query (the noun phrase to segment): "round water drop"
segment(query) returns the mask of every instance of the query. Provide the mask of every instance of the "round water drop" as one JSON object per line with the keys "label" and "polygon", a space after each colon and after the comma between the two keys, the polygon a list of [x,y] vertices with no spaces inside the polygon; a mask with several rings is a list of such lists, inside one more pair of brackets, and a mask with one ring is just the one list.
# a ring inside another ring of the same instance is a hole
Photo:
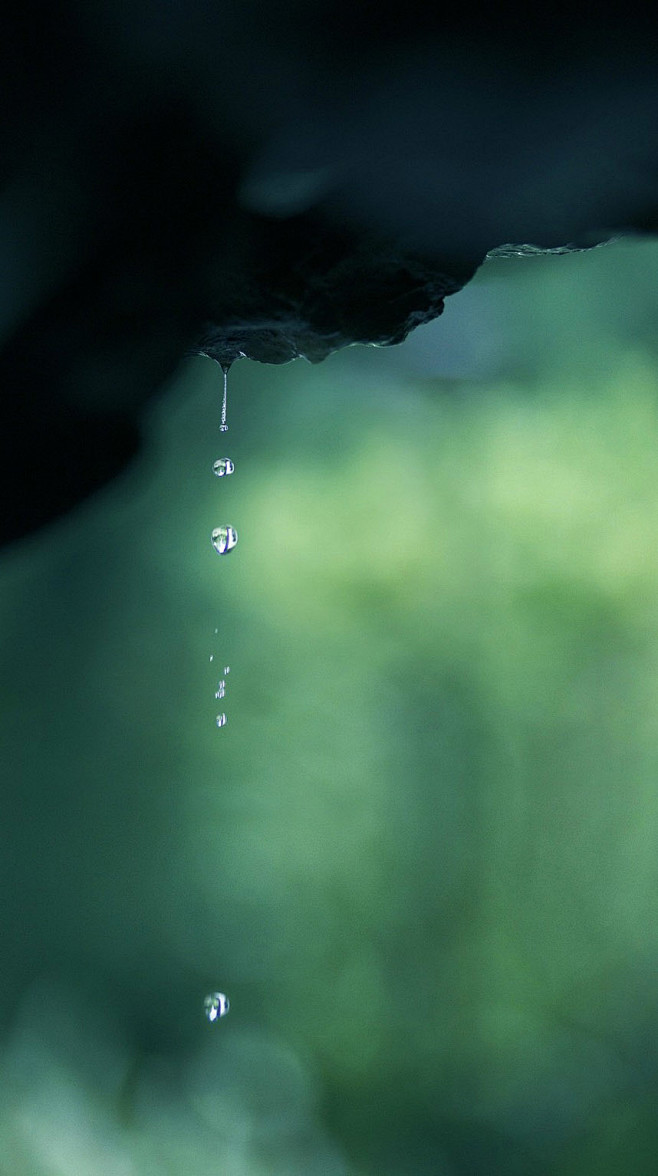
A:
{"label": "round water drop", "polygon": [[227,717],[225,713],[221,713],[216,716],[216,724],[218,728],[225,726],[227,722]]}
{"label": "round water drop", "polygon": [[207,994],[204,1001],[204,1008],[206,1017],[209,1022],[214,1022],[227,1014],[230,1007],[229,999],[222,993],[218,992]]}
{"label": "round water drop", "polygon": [[230,476],[234,471],[234,462],[229,458],[218,458],[213,464],[213,472],[218,477]]}
{"label": "round water drop", "polygon": [[219,555],[224,554],[232,550],[238,542],[238,536],[236,531],[231,525],[225,525],[215,528],[212,532],[211,539],[213,546]]}
{"label": "round water drop", "polygon": [[215,693],[215,698],[220,699],[224,697],[225,693],[225,681],[220,679],[217,689]]}

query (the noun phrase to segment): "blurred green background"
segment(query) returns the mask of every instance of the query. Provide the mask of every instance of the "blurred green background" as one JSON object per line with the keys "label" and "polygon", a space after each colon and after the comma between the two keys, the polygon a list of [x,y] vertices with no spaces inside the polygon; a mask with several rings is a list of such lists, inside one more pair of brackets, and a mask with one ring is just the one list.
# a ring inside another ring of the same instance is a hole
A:
{"label": "blurred green background", "polygon": [[[229,433],[219,434],[221,370],[204,358],[188,362],[149,422],[145,456],[123,479],[70,517],[4,555],[0,565],[2,818],[0,1171],[21,1176],[478,1176],[654,1174],[658,1148],[658,242],[629,240],[584,254],[489,261],[439,319],[394,349],[352,348],[313,368],[301,361],[279,369],[239,362],[229,374]],[[212,527],[228,521],[240,532],[236,551],[219,559],[209,542]],[[216,988],[230,995],[231,1013],[213,1026],[204,1021],[203,997]],[[221,455],[235,460],[233,477],[213,478],[212,462]],[[231,667],[221,705],[213,695],[225,664]]]}

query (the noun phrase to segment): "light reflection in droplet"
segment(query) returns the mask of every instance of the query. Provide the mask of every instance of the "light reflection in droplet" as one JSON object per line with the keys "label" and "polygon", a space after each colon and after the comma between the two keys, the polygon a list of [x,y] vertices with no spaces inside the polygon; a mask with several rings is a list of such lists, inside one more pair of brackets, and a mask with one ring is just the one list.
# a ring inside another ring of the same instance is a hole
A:
{"label": "light reflection in droplet", "polygon": [[212,531],[211,538],[212,543],[217,553],[221,555],[227,553],[233,549],[238,541],[237,531],[230,525],[225,525],[216,528]]}
{"label": "light reflection in droplet", "polygon": [[218,992],[207,994],[204,1001],[204,1008],[206,1017],[209,1022],[214,1022],[227,1014],[231,1005],[225,994]]}
{"label": "light reflection in droplet", "polygon": [[218,458],[213,464],[213,473],[218,477],[230,476],[234,471],[234,462],[229,458]]}

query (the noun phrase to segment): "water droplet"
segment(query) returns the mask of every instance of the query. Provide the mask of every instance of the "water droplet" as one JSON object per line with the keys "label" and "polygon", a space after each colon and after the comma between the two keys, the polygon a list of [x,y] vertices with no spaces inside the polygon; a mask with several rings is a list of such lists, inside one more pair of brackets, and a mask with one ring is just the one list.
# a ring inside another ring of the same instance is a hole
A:
{"label": "water droplet", "polygon": [[211,654],[209,658],[209,660],[211,663],[214,659],[214,654]]}
{"label": "water droplet", "polygon": [[223,374],[223,395],[221,413],[220,431],[225,432],[228,430],[228,426],[226,422],[227,410],[227,385],[228,373],[230,365],[222,364],[221,366]]}
{"label": "water droplet", "polygon": [[214,1022],[227,1014],[230,1007],[229,999],[222,993],[218,992],[207,994],[204,1001],[204,1008],[206,1017],[209,1022]]}
{"label": "water droplet", "polygon": [[229,458],[219,458],[213,464],[213,472],[218,477],[228,476],[234,472],[234,462]]}
{"label": "water droplet", "polygon": [[229,674],[230,672],[230,666],[226,665],[228,666],[225,666],[223,672],[225,676]]}
{"label": "water droplet", "polygon": [[219,681],[215,694],[215,699],[220,699],[224,697],[225,693],[225,682],[223,679]]}
{"label": "water droplet", "polygon": [[238,541],[238,536],[236,531],[231,525],[226,525],[215,528],[212,532],[211,538],[214,548],[220,555],[228,552],[234,548]]}
{"label": "water droplet", "polygon": [[227,722],[227,717],[225,713],[221,713],[216,716],[216,724],[218,728],[225,726]]}

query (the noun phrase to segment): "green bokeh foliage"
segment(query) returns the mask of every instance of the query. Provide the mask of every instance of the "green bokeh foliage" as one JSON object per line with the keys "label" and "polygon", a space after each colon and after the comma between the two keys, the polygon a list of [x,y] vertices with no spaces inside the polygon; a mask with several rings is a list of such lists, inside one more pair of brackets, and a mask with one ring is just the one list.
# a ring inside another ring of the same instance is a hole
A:
{"label": "green bokeh foliage", "polygon": [[[149,427],[148,452],[121,483],[4,559],[1,575],[3,747],[7,800],[3,826],[6,1065],[25,1067],[24,1022],[36,1057],[61,1054],[24,1010],[55,982],[64,1002],[81,992],[110,1019],[102,1041],[87,1040],[83,1014],[65,1032],[73,1087],[96,1099],[99,1069],[79,1058],[119,1050],[116,1084],[101,1099],[107,1156],[131,1151],[137,1172],[207,1171],[410,1176],[532,1172],[580,1176],[654,1172],[656,1146],[658,895],[658,396],[656,244],[626,243],[586,255],[491,262],[477,279],[472,320],[464,291],[462,374],[441,374],[442,347],[451,346],[450,305],[422,352],[417,338],[395,352],[343,352],[317,368],[236,366],[229,379],[229,434],[218,434],[221,373],[207,360],[189,362]],[[212,1123],[198,1097],[153,1079],[155,1062],[177,1073],[191,1056],[211,1069],[229,1118]],[[22,1133],[20,1096],[3,1108],[2,1145],[16,1172],[52,1171],[47,1132],[41,1152]],[[210,1031],[202,1018],[203,995],[218,986],[231,994],[232,1015]],[[237,550],[219,560],[208,541],[212,527],[226,521],[239,529]],[[226,729],[214,726],[216,681],[227,662]],[[231,479],[213,479],[211,462],[225,450],[237,467]],[[239,1155],[228,1123],[240,1120],[250,1142]],[[58,1061],[46,1100],[57,1120]],[[196,1126],[180,1117],[182,1104],[195,1106]],[[217,1078],[222,1048],[235,1060]],[[298,1125],[280,1128],[293,1102]],[[486,328],[491,336],[484,359],[477,339]]]}

